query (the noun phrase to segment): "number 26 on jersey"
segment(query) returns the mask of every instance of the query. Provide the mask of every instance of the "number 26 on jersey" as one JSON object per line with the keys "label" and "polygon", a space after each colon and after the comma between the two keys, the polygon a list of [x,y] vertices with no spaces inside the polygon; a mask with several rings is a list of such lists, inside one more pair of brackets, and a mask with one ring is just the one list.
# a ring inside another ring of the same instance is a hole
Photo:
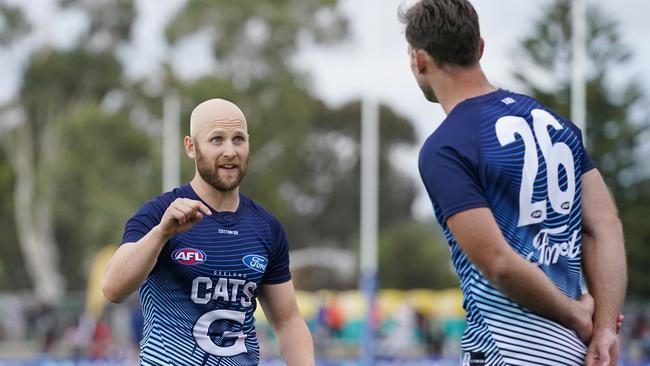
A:
{"label": "number 26 on jersey", "polygon": [[[521,175],[521,182],[519,194],[519,216],[518,227],[539,223],[547,219],[547,201],[550,201],[551,208],[557,213],[563,215],[570,213],[575,195],[575,174],[573,154],[568,145],[563,142],[552,142],[548,127],[558,130],[565,128],[549,113],[540,109],[534,109],[531,113],[533,120],[533,128],[530,127],[524,118],[516,116],[505,116],[498,119],[495,126],[497,138],[502,147],[517,141],[517,135],[524,143],[524,160]],[[546,198],[533,202],[533,195],[536,183],[546,184],[547,192]],[[540,165],[540,159],[537,148],[537,143],[546,167],[545,182],[542,174],[542,182],[536,182]],[[560,182],[560,166],[564,169],[566,177],[565,189],[562,189]]]}

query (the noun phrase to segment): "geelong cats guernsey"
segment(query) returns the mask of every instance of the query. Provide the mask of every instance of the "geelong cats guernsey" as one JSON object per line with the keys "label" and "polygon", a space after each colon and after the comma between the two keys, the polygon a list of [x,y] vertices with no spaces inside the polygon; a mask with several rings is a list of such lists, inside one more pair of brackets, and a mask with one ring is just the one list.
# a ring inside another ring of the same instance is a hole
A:
{"label": "geelong cats guernsey", "polygon": [[570,122],[557,115],[529,97],[503,90],[462,101],[453,109],[439,127],[424,143],[419,156],[419,169],[439,222],[449,243],[454,267],[459,277],[466,311],[467,325],[461,344],[466,364],[506,365],[582,365],[587,348],[575,332],[529,311],[510,300],[490,283],[461,250],[446,224],[448,217],[464,210],[481,207],[490,208],[508,244],[523,258],[538,266],[558,288],[568,296],[578,298],[581,293],[581,175],[595,166],[584,148],[579,129]]}
{"label": "geelong cats guernsey", "polygon": [[[257,365],[259,361],[259,347],[256,335],[253,315],[257,306],[256,297],[261,285],[282,283],[290,280],[288,245],[283,227],[274,217],[246,196],[240,193],[240,203],[236,212],[219,212],[212,210],[212,216],[206,216],[187,232],[175,235],[164,245],[156,264],[139,291],[144,317],[144,329],[140,357],[141,365],[197,365],[232,366]],[[157,225],[168,206],[177,198],[200,199],[188,183],[149,201],[127,222],[122,243],[136,242]]]}

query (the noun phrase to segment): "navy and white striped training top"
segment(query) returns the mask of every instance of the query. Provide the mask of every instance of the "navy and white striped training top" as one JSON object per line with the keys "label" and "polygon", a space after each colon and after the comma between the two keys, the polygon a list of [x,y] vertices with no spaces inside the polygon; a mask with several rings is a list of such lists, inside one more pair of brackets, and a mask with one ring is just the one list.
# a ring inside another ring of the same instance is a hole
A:
{"label": "navy and white striped training top", "polygon": [[467,327],[461,342],[461,348],[468,355],[481,354],[488,365],[582,365],[586,348],[575,332],[533,313],[508,299],[490,283],[461,250],[446,224],[448,217],[464,210],[480,207],[490,208],[506,240],[519,255],[538,265],[560,290],[574,299],[581,295],[581,175],[595,166],[583,146],[580,131],[575,125],[552,112],[530,97],[503,90],[498,91],[466,100],[456,106],[433,134],[425,142],[419,155],[419,169],[439,222],[449,243],[454,267],[460,279],[467,319]]}
{"label": "navy and white striped training top", "polygon": [[[246,196],[240,193],[240,204],[236,212],[218,212],[212,209],[212,216],[206,216],[189,231],[173,236],[162,249],[156,265],[140,289],[139,293],[144,315],[144,328],[140,357],[141,365],[207,365],[232,366],[257,365],[259,361],[259,347],[256,335],[253,315],[257,306],[256,298],[260,285],[282,283],[290,280],[288,246],[283,227],[274,217]],[[167,207],[177,198],[200,199],[190,186],[186,184],[149,201],[127,222],[122,243],[136,242],[158,224]]]}

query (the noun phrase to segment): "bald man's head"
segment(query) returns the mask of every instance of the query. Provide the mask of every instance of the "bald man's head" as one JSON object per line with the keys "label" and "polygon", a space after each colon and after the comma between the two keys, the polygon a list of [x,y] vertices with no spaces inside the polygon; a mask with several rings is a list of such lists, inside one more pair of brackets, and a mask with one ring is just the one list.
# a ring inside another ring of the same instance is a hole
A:
{"label": "bald man's head", "polygon": [[222,99],[210,99],[199,104],[193,111],[190,118],[190,136],[185,137],[184,142],[187,155],[195,161],[196,173],[194,182],[212,187],[221,192],[235,192],[247,171],[249,155],[249,139],[246,120],[241,110],[232,102]]}
{"label": "bald man's head", "polygon": [[233,103],[224,99],[215,98],[200,103],[193,111],[190,118],[190,136],[195,139],[198,133],[204,130],[218,126],[222,126],[228,128],[238,127],[243,128],[247,133],[247,123],[244,115],[240,109]]}

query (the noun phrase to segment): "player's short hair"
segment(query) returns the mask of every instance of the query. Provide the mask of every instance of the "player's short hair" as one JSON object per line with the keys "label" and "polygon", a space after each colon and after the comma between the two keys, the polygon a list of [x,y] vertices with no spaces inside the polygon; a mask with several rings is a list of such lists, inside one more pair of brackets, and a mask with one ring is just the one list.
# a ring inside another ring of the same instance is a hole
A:
{"label": "player's short hair", "polygon": [[412,48],[425,50],[439,65],[458,66],[468,68],[476,65],[480,57],[480,32],[477,12],[468,0],[421,0],[410,7],[401,6],[398,11],[400,20],[405,26],[405,37]]}

